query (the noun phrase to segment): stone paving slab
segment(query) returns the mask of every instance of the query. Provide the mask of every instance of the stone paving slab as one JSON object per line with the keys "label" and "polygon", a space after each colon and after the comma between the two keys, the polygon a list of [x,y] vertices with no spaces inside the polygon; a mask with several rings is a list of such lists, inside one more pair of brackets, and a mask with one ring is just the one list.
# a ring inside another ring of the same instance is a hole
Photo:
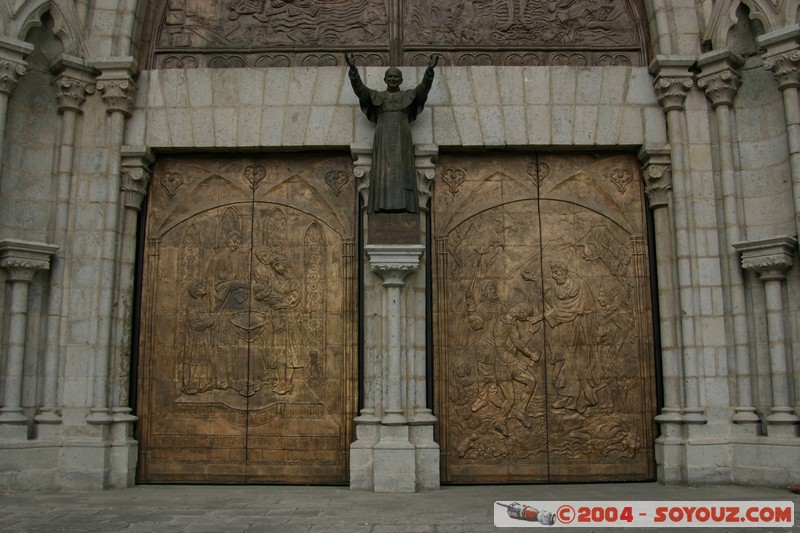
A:
{"label": "stone paving slab", "polygon": [[[537,501],[619,500],[650,501],[733,501],[737,500],[792,501],[795,505],[795,526],[791,528],[739,529],[735,531],[800,531],[800,496],[783,489],[731,486],[705,487],[665,486],[654,483],[612,484],[459,486],[447,486],[435,491],[412,494],[381,494],[351,491],[346,487],[143,485],[124,490],[85,492],[50,492],[0,495],[0,530],[4,533],[31,533],[60,531],[113,533],[118,532],[279,533],[476,533],[490,531],[531,531],[531,528],[495,528],[493,524],[494,502],[498,500]],[[632,528],[573,528],[569,531],[631,532]],[[678,528],[649,528],[647,532],[677,532]],[[713,528],[713,532],[731,531],[724,528]],[[701,532],[710,528],[694,528]]]}

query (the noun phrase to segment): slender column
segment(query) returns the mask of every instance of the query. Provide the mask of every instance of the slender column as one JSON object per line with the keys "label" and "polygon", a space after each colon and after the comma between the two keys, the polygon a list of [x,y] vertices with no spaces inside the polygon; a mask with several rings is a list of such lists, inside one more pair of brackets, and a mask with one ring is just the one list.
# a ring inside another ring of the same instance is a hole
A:
{"label": "slender column", "polygon": [[124,146],[121,152],[121,204],[123,214],[116,300],[115,331],[113,339],[115,368],[114,373],[115,377],[112,413],[115,422],[133,422],[137,418],[130,415],[129,396],[130,360],[134,273],[136,250],[136,238],[138,215],[142,205],[150,178],[150,167],[155,160],[151,151],[145,147]]}
{"label": "slender column", "polygon": [[58,374],[60,355],[65,348],[66,318],[69,312],[67,300],[64,295],[68,291],[69,271],[67,264],[67,250],[64,244],[68,239],[69,216],[74,162],[76,128],[82,105],[88,95],[94,93],[94,70],[78,58],[63,56],[50,70],[57,76],[54,85],[61,123],[56,174],[56,208],[50,233],[61,246],[53,259],[48,303],[47,340],[43,361],[44,382],[41,407],[34,420],[40,423],[59,423],[61,419],[58,403]]}
{"label": "slender column", "polygon": [[698,65],[703,69],[697,84],[710,100],[715,114],[718,136],[717,144],[721,190],[715,195],[723,199],[723,212],[725,231],[719,233],[719,249],[729,286],[725,294],[729,310],[727,314],[728,342],[732,349],[736,367],[737,400],[732,421],[739,423],[758,423],[760,420],[753,405],[752,383],[750,367],[747,313],[744,281],[737,252],[730,245],[741,240],[741,224],[738,207],[739,192],[737,186],[731,120],[733,100],[741,84],[741,78],[737,70],[743,65],[743,60],[729,51],[720,51],[705,54],[699,58]]}
{"label": "slender column", "polygon": [[693,84],[690,69],[694,64],[694,58],[659,57],[650,65],[655,77],[655,88],[657,96],[666,114],[671,156],[672,179],[674,194],[674,215],[678,288],[681,327],[680,338],[683,357],[685,399],[682,418],[685,423],[705,423],[707,418],[700,404],[699,362],[699,346],[695,320],[697,315],[696,296],[693,284],[692,257],[695,249],[690,210],[690,190],[688,182],[685,147],[684,107],[686,97]]}
{"label": "slender column", "polygon": [[29,287],[37,271],[50,269],[50,260],[57,247],[49,244],[11,240],[2,240],[0,244],[0,268],[4,268],[8,274],[8,280],[11,284],[10,307],[8,326],[6,365],[3,406],[0,410],[0,423],[15,424],[25,424],[29,421],[22,408],[23,369],[25,346]]}
{"label": "slender column", "polygon": [[[798,241],[793,237],[779,236],[774,238],[738,243],[733,246],[741,253],[742,268],[756,272],[765,285],[765,291],[770,364],[772,403],[770,413],[766,419],[768,423],[768,434],[773,435],[772,426],[790,425],[800,423],[800,417],[794,414],[789,395],[790,383],[786,345],[785,318],[782,282],[785,278],[785,272],[791,269]],[[776,427],[776,431],[783,431]]]}
{"label": "slender column", "polygon": [[679,345],[679,315],[676,302],[676,285],[674,265],[673,234],[673,226],[670,211],[670,199],[672,186],[669,150],[663,149],[648,149],[642,151],[639,156],[643,163],[643,174],[649,206],[653,213],[655,240],[655,246],[661,338],[661,351],[664,406],[656,419],[660,424],[681,423],[681,365]]}
{"label": "slender column", "polygon": [[402,304],[402,288],[407,275],[417,270],[424,247],[420,245],[367,245],[365,249],[369,259],[371,271],[379,275],[383,280],[383,285],[386,289],[385,297],[386,320],[384,329],[385,349],[386,357],[384,365],[384,374],[386,381],[384,388],[386,392],[382,425],[401,425],[407,423],[403,405],[401,385],[404,366],[403,355],[405,344],[403,336],[403,320],[405,313]]}
{"label": "slender column", "polygon": [[110,361],[113,356],[114,306],[116,271],[118,265],[121,227],[120,206],[120,190],[121,170],[120,153],[124,132],[124,120],[130,113],[136,89],[132,76],[136,64],[134,58],[118,58],[95,63],[101,71],[97,85],[102,94],[108,115],[107,174],[108,191],[105,201],[105,218],[101,232],[101,256],[99,273],[97,318],[98,326],[92,405],[87,422],[94,424],[109,424],[113,420],[109,412],[109,373]]}
{"label": "slender column", "polygon": [[773,32],[762,36],[758,38],[758,45],[768,51],[764,55],[764,68],[772,72],[777,82],[783,98],[794,206],[796,232],[800,235],[800,103],[798,89],[800,85],[800,46],[797,42],[800,38],[800,28],[795,27],[790,29]]}
{"label": "slender column", "polygon": [[3,151],[7,116],[8,102],[19,81],[20,77],[24,76],[27,70],[27,64],[23,59],[33,51],[34,47],[29,43],[6,37],[0,37],[0,165],[3,160]]}

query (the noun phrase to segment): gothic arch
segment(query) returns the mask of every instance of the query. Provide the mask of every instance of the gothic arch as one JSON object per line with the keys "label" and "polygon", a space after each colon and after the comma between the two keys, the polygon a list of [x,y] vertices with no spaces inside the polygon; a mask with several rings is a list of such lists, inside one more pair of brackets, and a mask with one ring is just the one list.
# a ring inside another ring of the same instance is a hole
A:
{"label": "gothic arch", "polygon": [[704,34],[704,40],[711,43],[712,48],[716,50],[725,48],[729,32],[739,21],[736,13],[742,3],[750,10],[750,18],[759,22],[767,33],[795,24],[797,20],[797,13],[800,6],[800,0],[720,0],[713,5],[713,11]]}
{"label": "gothic arch", "polygon": [[89,56],[88,49],[84,40],[74,3],[67,1],[57,1],[27,0],[12,14],[13,19],[9,24],[9,33],[14,34],[22,41],[30,30],[41,25],[41,19],[44,14],[49,12],[54,22],[53,31],[64,47],[65,54],[84,58]]}

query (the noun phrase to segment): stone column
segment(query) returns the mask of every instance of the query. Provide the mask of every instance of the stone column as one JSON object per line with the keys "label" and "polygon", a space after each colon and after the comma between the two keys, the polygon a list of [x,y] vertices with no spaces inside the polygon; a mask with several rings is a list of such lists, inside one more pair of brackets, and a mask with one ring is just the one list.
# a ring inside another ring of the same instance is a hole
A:
{"label": "stone column", "polygon": [[737,254],[731,244],[741,241],[741,221],[738,208],[738,200],[741,196],[737,186],[732,129],[733,100],[741,84],[741,78],[738,72],[743,63],[743,59],[728,51],[723,50],[704,54],[697,60],[702,72],[697,83],[711,102],[716,121],[718,136],[719,181],[721,186],[716,195],[722,198],[725,231],[719,233],[719,249],[729,286],[725,293],[728,309],[727,315],[728,344],[732,346],[736,366],[737,400],[732,421],[739,423],[754,424],[760,421],[753,404],[752,381],[750,367],[747,312],[744,281]]}
{"label": "stone column", "polygon": [[695,322],[698,306],[695,302],[696,293],[693,281],[692,258],[696,249],[694,236],[692,229],[691,202],[687,171],[688,155],[685,144],[685,99],[693,84],[691,69],[695,62],[695,58],[667,56],[658,56],[651,64],[650,68],[655,77],[654,87],[658,98],[666,114],[669,141],[671,149],[671,163],[674,200],[673,204],[678,288],[680,315],[680,328],[677,337],[683,356],[684,382],[684,394],[685,398],[682,416],[683,423],[705,423],[708,419],[700,403],[699,362],[699,335]]}
{"label": "stone column", "polygon": [[3,151],[5,135],[8,102],[21,77],[27,72],[27,64],[23,59],[33,51],[34,47],[29,43],[6,37],[0,37],[0,165],[3,160]]}
{"label": "stone column", "polygon": [[98,327],[92,403],[87,421],[92,424],[111,424],[113,419],[109,411],[109,373],[110,361],[113,356],[113,340],[117,270],[119,263],[121,223],[120,211],[121,169],[120,152],[123,141],[125,119],[130,113],[136,90],[132,76],[135,71],[136,61],[128,56],[94,63],[101,72],[96,86],[101,92],[108,116],[107,127],[107,196],[104,204],[105,216],[100,239],[102,249],[99,264],[98,290],[100,295],[97,313]]}
{"label": "stone column", "polygon": [[643,174],[649,207],[652,211],[655,237],[655,250],[658,285],[658,297],[661,337],[661,354],[664,404],[660,414],[655,418],[661,425],[664,436],[673,436],[678,432],[670,425],[681,423],[681,371],[680,348],[678,344],[679,315],[676,301],[675,266],[674,251],[672,235],[674,230],[670,210],[670,197],[672,186],[669,149],[647,149],[641,150],[639,157],[643,164]]}
{"label": "stone column", "polygon": [[42,424],[60,423],[61,417],[58,405],[58,376],[61,355],[66,346],[66,317],[69,313],[68,301],[65,297],[69,290],[70,271],[67,258],[68,250],[64,244],[68,241],[71,199],[78,186],[72,180],[74,163],[75,139],[78,120],[82,112],[81,108],[87,96],[95,91],[94,81],[95,71],[79,58],[64,55],[50,68],[56,77],[54,84],[61,124],[56,173],[56,209],[53,225],[53,237],[61,246],[52,262],[47,317],[47,339],[43,364],[44,377],[41,408],[35,418],[36,422]]}
{"label": "stone column", "polygon": [[415,447],[411,442],[402,386],[406,364],[409,353],[405,331],[405,324],[408,313],[403,304],[405,278],[418,269],[424,246],[420,245],[366,245],[365,249],[371,271],[381,277],[385,290],[383,300],[384,317],[383,326],[384,352],[382,373],[385,381],[383,388],[384,398],[379,440],[374,447],[374,491],[379,492],[414,492],[416,488],[416,458]]}
{"label": "stone column", "polygon": [[3,406],[0,410],[0,424],[18,425],[22,427],[18,430],[4,431],[5,436],[25,439],[27,435],[28,416],[24,414],[21,403],[22,395],[29,287],[37,271],[49,269],[51,258],[58,246],[42,243],[13,240],[0,240],[0,267],[6,270],[11,288],[7,338],[5,344],[7,346]]}
{"label": "stone column", "polygon": [[796,425],[800,419],[794,412],[790,404],[790,379],[786,346],[785,323],[782,282],[785,278],[785,274],[793,265],[794,254],[797,248],[797,241],[794,237],[779,236],[772,238],[736,243],[733,245],[741,255],[742,268],[756,272],[764,284],[766,304],[770,365],[772,404],[767,420],[767,432],[769,436],[796,437]]}
{"label": "stone column", "polygon": [[800,38],[800,28],[794,27],[781,30],[760,36],[757,40],[760,48],[768,50],[763,55],[765,68],[773,73],[783,97],[793,195],[796,233],[800,236],[800,102],[798,90],[800,86],[800,46],[797,42]]}
{"label": "stone column", "polygon": [[123,211],[119,261],[113,342],[114,379],[112,385],[113,395],[111,413],[112,418],[111,435],[111,467],[109,475],[109,488],[123,488],[135,485],[135,471],[139,444],[133,437],[133,424],[138,418],[132,414],[130,403],[130,379],[133,313],[133,292],[137,237],[138,217],[147,189],[150,178],[150,167],[154,161],[153,153],[145,147],[123,146],[121,153],[121,207]]}

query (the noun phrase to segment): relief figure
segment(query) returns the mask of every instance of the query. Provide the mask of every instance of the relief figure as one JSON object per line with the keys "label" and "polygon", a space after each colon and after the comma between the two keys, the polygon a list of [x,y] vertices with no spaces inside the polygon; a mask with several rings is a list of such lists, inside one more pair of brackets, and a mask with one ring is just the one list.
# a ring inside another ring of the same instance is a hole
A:
{"label": "relief figure", "polygon": [[207,269],[207,277],[210,287],[210,297],[211,310],[216,316],[214,338],[217,354],[214,363],[214,371],[215,388],[222,389],[232,388],[241,393],[248,394],[247,381],[247,343],[241,343],[235,324],[238,318],[247,313],[247,305],[249,298],[248,270],[245,256],[240,249],[241,243],[241,233],[235,223],[226,225],[226,221],[237,220],[226,212],[220,224],[222,228],[220,235],[224,240],[224,244],[210,260]]}
{"label": "relief figure", "polygon": [[[534,363],[540,361],[541,355],[529,346],[535,335],[541,328],[540,324],[541,318],[537,321],[534,316],[533,310],[527,303],[517,303],[512,306],[507,313],[498,318],[494,331],[498,353],[494,368],[494,377],[503,397],[500,414],[494,428],[506,437],[510,437],[507,423],[510,416],[516,419],[529,430],[532,426],[526,411],[536,388],[536,381],[531,368]],[[523,402],[517,402],[516,382],[524,387]]]}
{"label": "relief figure", "polygon": [[279,256],[270,257],[268,252],[263,250],[255,254],[261,265],[254,272],[256,283],[254,287],[254,299],[264,304],[272,310],[268,327],[268,342],[267,346],[269,363],[277,369],[277,380],[272,390],[277,394],[284,395],[292,392],[294,374],[296,369],[305,367],[303,355],[302,334],[297,308],[300,302],[300,282],[293,269],[285,257]]}
{"label": "relief figure", "polygon": [[384,81],[388,84],[386,91],[378,91],[366,87],[361,79],[352,54],[347,54],[346,59],[349,66],[349,77],[354,91],[359,100],[361,109],[370,121],[376,123],[373,144],[372,166],[370,176],[368,209],[370,213],[385,212],[419,213],[416,169],[410,123],[414,121],[423,108],[434,79],[434,68],[439,59],[439,55],[432,55],[422,81],[414,90],[399,90],[403,79],[401,71],[393,67],[386,70]]}
{"label": "relief figure", "polygon": [[479,337],[477,343],[473,342],[467,345],[473,346],[477,373],[477,397],[471,407],[472,412],[477,412],[484,408],[499,392],[494,374],[494,367],[497,356],[497,350],[493,333],[493,327],[497,319],[506,312],[506,307],[501,303],[495,282],[490,280],[484,280],[481,286],[481,295],[477,306],[472,291],[468,290],[466,294],[467,313],[466,319],[470,329],[477,333]]}
{"label": "relief figure", "polygon": [[549,345],[558,347],[549,360],[554,369],[554,382],[557,398],[552,404],[552,408],[572,410],[584,415],[588,408],[599,404],[598,391],[606,386],[603,370],[600,365],[597,354],[594,299],[589,285],[575,273],[569,270],[562,261],[550,262],[551,275],[556,285],[548,290],[545,299],[545,318],[548,324],[553,330],[555,338],[550,340]]}
{"label": "relief figure", "polygon": [[181,362],[182,370],[182,380],[181,389],[183,393],[193,395],[213,389],[211,362],[213,346],[211,336],[214,319],[209,310],[206,299],[208,292],[205,282],[199,279],[191,282],[187,290],[190,299],[187,303],[186,315],[185,346]]}

